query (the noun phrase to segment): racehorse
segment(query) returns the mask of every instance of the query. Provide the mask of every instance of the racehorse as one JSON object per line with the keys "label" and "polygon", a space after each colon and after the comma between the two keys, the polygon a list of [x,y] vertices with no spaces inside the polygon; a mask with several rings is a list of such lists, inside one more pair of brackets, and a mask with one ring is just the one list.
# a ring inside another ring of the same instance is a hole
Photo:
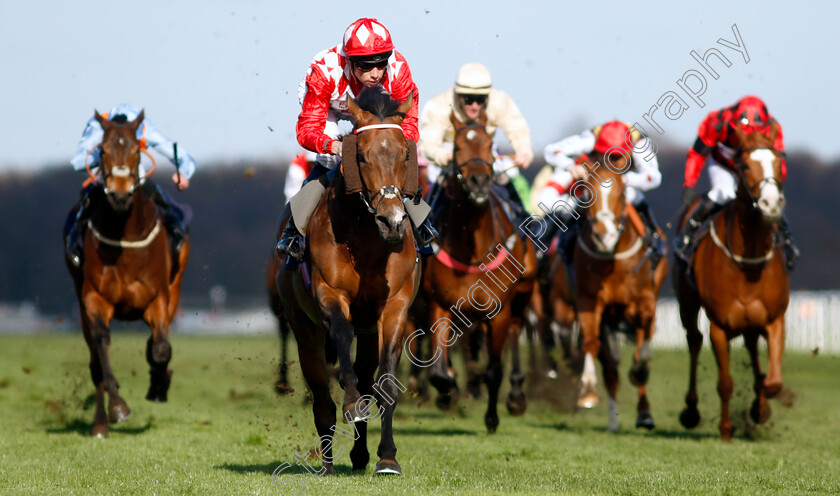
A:
{"label": "racehorse", "polygon": [[[341,415],[356,429],[356,441],[350,454],[353,470],[363,470],[369,461],[366,421],[370,417],[366,405],[375,393],[382,420],[381,439],[377,453],[380,458],[375,470],[376,474],[401,474],[393,438],[392,423],[399,387],[394,381],[403,344],[407,311],[419,287],[420,272],[412,229],[408,225],[405,207],[406,187],[418,188],[407,184],[409,154],[414,152],[399,126],[413,102],[413,93],[400,105],[375,88],[363,90],[356,101],[348,97],[348,109],[356,121],[355,134],[344,138],[342,167],[347,175],[350,156],[356,162],[363,187],[359,194],[347,194],[347,181],[343,174],[335,174],[309,221],[305,255],[311,276],[311,291],[301,270],[283,270],[285,257],[275,259],[275,277],[285,314],[296,338],[302,371],[313,396],[313,411],[325,473],[334,474],[331,436],[336,427],[335,405],[330,395],[325,349],[327,335],[337,348],[340,371],[339,382],[345,392]],[[351,360],[350,354],[354,334],[357,340],[355,365]],[[372,380],[378,365],[379,377],[375,388]]]}
{"label": "racehorse", "polygon": [[[452,170],[441,191],[450,201],[436,226],[440,234],[440,250],[435,257],[430,257],[424,270],[423,287],[425,296],[429,303],[432,338],[432,356],[429,360],[429,380],[439,393],[439,405],[448,402],[456,383],[448,371],[448,348],[465,332],[475,325],[485,330],[489,359],[485,375],[488,390],[488,406],[485,416],[485,424],[489,432],[495,432],[499,422],[496,406],[503,372],[501,355],[508,338],[517,344],[536,273],[536,255],[534,247],[521,238],[506,215],[499,198],[492,190],[494,156],[492,150],[492,139],[485,129],[486,116],[483,111],[476,121],[461,122],[453,113],[450,118],[455,130]],[[523,413],[527,403],[522,388],[524,376],[519,369],[518,348],[514,348],[514,371],[511,377],[512,388],[506,404],[513,415]]]}
{"label": "racehorse", "polygon": [[[585,210],[573,255],[575,313],[580,329],[583,368],[578,406],[588,409],[597,405],[595,357],[601,362],[605,385],[609,396],[608,411],[608,431],[618,431],[618,412],[616,397],[619,383],[618,374],[619,348],[613,334],[615,330],[625,330],[635,338],[636,348],[629,376],[631,383],[638,387],[638,395],[636,427],[654,429],[654,423],[646,393],[651,356],[650,343],[654,333],[656,306],[660,287],[667,273],[668,262],[663,258],[653,267],[643,240],[644,228],[633,207],[626,201],[625,186],[622,175],[631,165],[629,155],[615,154],[609,156],[596,152],[583,165],[590,172],[581,184],[589,193],[588,198],[579,205]],[[569,314],[561,312],[567,319]]]}
{"label": "racehorse", "polygon": [[[707,233],[697,244],[693,259],[693,279],[687,270],[675,271],[673,280],[680,308],[681,321],[686,330],[691,358],[689,388],[686,398],[686,408],[680,413],[680,421],[685,428],[694,428],[700,421],[696,383],[697,362],[703,339],[698,327],[698,314],[702,306],[710,321],[710,338],[718,366],[718,391],[721,401],[721,417],[719,428],[722,439],[729,440],[732,434],[732,423],[729,416],[729,400],[733,392],[733,383],[729,369],[729,340],[742,334],[751,359],[756,397],[749,412],[756,423],[766,422],[772,414],[767,399],[776,396],[782,389],[781,365],[785,334],[784,316],[789,302],[789,280],[783,253],[777,239],[777,223],[781,220],[785,203],[781,180],[781,153],[773,148],[774,139],[779,131],[778,125],[773,123],[768,137],[760,132],[746,134],[736,125],[735,131],[741,145],[737,168],[738,186],[735,200],[711,219]],[[767,376],[762,373],[757,346],[759,335],[767,340],[769,364]],[[681,219],[683,227],[690,211]]]}
{"label": "racehorse", "polygon": [[[78,296],[84,336],[90,351],[90,371],[96,390],[96,407],[92,435],[103,437],[109,434],[108,422],[117,423],[130,417],[130,409],[118,393],[118,384],[109,359],[110,333],[109,326],[112,319],[127,320],[145,320],[152,333],[147,343],[146,358],[151,367],[150,387],[145,399],[166,402],[172,372],[167,367],[171,357],[168,328],[177,311],[183,274],[189,255],[189,238],[185,240],[176,260],[170,249],[160,213],[142,185],[139,169],[141,147],[135,133],[145,117],[143,112],[132,122],[115,122],[105,119],[98,112],[94,115],[104,131],[101,147],[100,178],[90,173],[93,183],[101,183],[101,188],[94,190],[91,216],[84,237],[83,262],[78,268],[67,262]],[[106,391],[109,397],[108,414],[104,413],[104,399]]]}

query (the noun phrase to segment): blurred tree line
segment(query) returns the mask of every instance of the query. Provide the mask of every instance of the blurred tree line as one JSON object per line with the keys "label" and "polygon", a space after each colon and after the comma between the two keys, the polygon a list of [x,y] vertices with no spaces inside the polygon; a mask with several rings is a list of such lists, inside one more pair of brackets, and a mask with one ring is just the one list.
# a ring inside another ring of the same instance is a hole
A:
{"label": "blurred tree line", "polygon": [[[285,158],[277,161],[227,166],[223,164],[202,164],[187,191],[175,193],[167,169],[153,176],[179,201],[191,204],[195,216],[190,227],[191,253],[182,289],[182,305],[192,307],[210,307],[210,288],[220,285],[227,290],[229,306],[248,306],[265,302],[264,269],[273,245],[276,222],[282,210],[285,167],[289,160]],[[0,176],[0,288],[0,302],[34,301],[42,312],[54,315],[71,315],[75,310],[76,302],[71,280],[64,264],[61,231],[68,211],[76,201],[84,175],[73,171],[67,166],[55,166],[33,173],[10,173]],[[804,257],[790,279],[794,290],[840,289],[840,234],[834,214],[840,211],[840,196],[833,190],[840,185],[840,162],[828,165],[808,154],[793,152],[788,159],[789,176],[784,188],[788,199],[787,214]],[[670,219],[678,206],[682,187],[685,149],[664,149],[659,154],[664,184],[647,196],[662,226]],[[533,177],[543,164],[536,162],[526,172]],[[700,188],[708,185],[707,179],[701,179]],[[669,282],[662,292],[671,293]]]}

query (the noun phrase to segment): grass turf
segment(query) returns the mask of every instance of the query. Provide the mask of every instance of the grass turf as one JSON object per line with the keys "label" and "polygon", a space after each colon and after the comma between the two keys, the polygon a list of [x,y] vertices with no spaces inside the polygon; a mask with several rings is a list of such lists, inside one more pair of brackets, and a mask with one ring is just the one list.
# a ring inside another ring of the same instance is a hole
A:
{"label": "grass turf", "polygon": [[[655,351],[648,392],[658,429],[650,432],[635,430],[635,390],[626,379],[630,348],[624,347],[619,398],[621,432],[606,433],[606,401],[592,411],[571,411],[574,395],[563,381],[531,381],[528,412],[521,418],[510,417],[500,401],[501,424],[496,434],[488,435],[482,421],[486,400],[463,399],[458,409],[445,413],[409,394],[402,394],[396,413],[395,436],[404,477],[373,477],[380,425],[371,423],[368,442],[372,460],[365,474],[350,471],[349,440],[338,438],[345,451],[336,463],[337,477],[315,477],[296,465],[283,473],[298,475],[310,494],[800,494],[840,493],[840,414],[837,410],[839,357],[786,353],[783,369],[786,388],[781,399],[771,401],[774,413],[769,423],[756,428],[747,419],[753,392],[746,350],[733,350],[736,392],[731,405],[737,428],[733,442],[721,442],[718,435],[719,400],[715,391],[716,370],[710,350],[703,350],[699,375],[701,425],[687,432],[677,422],[686,389],[688,360],[687,351]],[[111,437],[101,440],[90,437],[93,414],[87,350],[81,335],[0,336],[0,494],[294,494],[302,485],[279,489],[272,485],[272,472],[285,461],[295,465],[294,453],[307,453],[317,442],[310,406],[305,404],[299,364],[291,365],[294,393],[283,398],[273,393],[278,345],[275,337],[172,337],[174,374],[167,404],[145,401],[148,377],[145,355],[145,335],[123,332],[112,335],[112,361],[123,395],[134,413],[128,421],[111,427]],[[342,398],[336,386],[333,397],[338,404]]]}

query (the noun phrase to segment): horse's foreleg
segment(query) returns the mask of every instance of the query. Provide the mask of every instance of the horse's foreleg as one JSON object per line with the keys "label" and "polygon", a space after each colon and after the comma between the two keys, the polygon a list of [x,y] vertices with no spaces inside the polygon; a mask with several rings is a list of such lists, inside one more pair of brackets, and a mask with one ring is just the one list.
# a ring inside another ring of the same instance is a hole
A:
{"label": "horse's foreleg", "polygon": [[650,363],[652,359],[651,342],[655,326],[655,313],[656,303],[654,299],[649,299],[639,305],[639,317],[640,325],[636,330],[636,349],[634,355],[634,361],[629,373],[630,382],[638,387],[639,400],[638,398],[636,428],[653,429],[655,426],[646,394],[646,385],[648,381],[650,369]]}
{"label": "horse's foreleg", "polygon": [[83,332],[90,354],[89,370],[95,387],[96,403],[94,419],[94,424],[92,434],[97,437],[104,437],[109,434],[108,419],[105,410],[105,389],[103,375],[103,368],[101,363],[97,344],[92,335],[91,323],[83,309],[82,314],[82,322]]}
{"label": "horse's foreleg", "polygon": [[376,466],[374,473],[384,475],[393,474],[402,475],[401,467],[396,459],[397,450],[393,436],[393,416],[400,393],[404,392],[408,389],[400,383],[397,378],[399,360],[403,345],[406,319],[407,298],[406,303],[402,305],[397,303],[391,308],[386,308],[379,322],[379,372],[377,382],[373,387],[381,414],[381,437],[377,452],[380,459]]}
{"label": "horse's foreleg", "polygon": [[280,342],[280,362],[278,368],[278,378],[275,384],[275,392],[282,395],[295,392],[290,386],[288,380],[288,342],[290,331],[289,323],[285,316],[281,314],[278,317],[278,326]]}
{"label": "horse's foreleg", "polygon": [[[317,475],[334,474],[332,445],[335,434],[339,434],[356,439],[360,437],[352,424],[350,430],[336,427],[336,406],[331,397],[329,387],[329,378],[327,374],[325,350],[325,331],[314,324],[304,315],[294,320],[299,361],[304,378],[312,394],[313,399],[312,406],[314,421],[320,442],[316,453],[323,463],[323,469]],[[307,463],[305,453],[297,463]]]}
{"label": "horse's foreleg", "polygon": [[767,375],[764,379],[764,393],[769,398],[773,398],[782,390],[783,384],[781,368],[785,339],[785,328],[784,315],[780,315],[776,320],[766,327],[768,355],[768,371]]}
{"label": "horse's foreleg", "polygon": [[751,407],[750,414],[753,421],[759,424],[766,422],[771,417],[771,410],[765,394],[764,382],[764,375],[761,370],[761,366],[758,353],[758,341],[759,333],[755,330],[750,330],[744,333],[744,342],[750,356],[752,368],[754,376],[754,389],[756,397]]}
{"label": "horse's foreleg", "polygon": [[[102,387],[109,397],[108,408],[108,421],[115,423],[128,419],[131,412],[127,405],[119,395],[118,391],[119,385],[111,367],[109,354],[110,340],[110,334],[109,325],[114,313],[113,306],[97,293],[91,290],[84,295],[84,308],[86,312],[86,318],[90,326],[90,340],[93,344],[101,369]],[[104,435],[101,427],[97,428],[100,424],[94,426],[94,435]],[[104,433],[107,434],[107,424]]]}
{"label": "horse's foreleg", "polygon": [[605,334],[613,331],[609,329],[603,329],[604,334],[602,344],[599,349],[598,358],[601,363],[604,382],[608,395],[608,425],[607,429],[610,433],[619,431],[618,416],[617,393],[619,385],[618,363],[616,359],[618,355],[618,350],[612,348],[618,346],[618,341]]}
{"label": "horse's foreleg", "polygon": [[357,432],[357,438],[350,454],[353,470],[365,470],[370,458],[367,446],[367,422],[372,413],[369,409],[369,404],[374,398],[373,382],[374,374],[379,363],[378,334],[366,334],[357,336],[356,356],[354,366],[354,370],[359,380],[358,385],[359,390],[362,395],[355,409],[355,414],[350,415],[366,420],[352,424]]}
{"label": "horse's foreleg", "polygon": [[[352,411],[361,395],[358,389],[358,378],[353,369],[353,363],[351,359],[351,349],[354,336],[354,330],[348,319],[349,311],[349,301],[343,296],[328,296],[320,299],[325,319],[324,323],[329,332],[329,336],[337,352],[339,364],[339,383],[345,393],[342,410],[342,417],[346,419],[345,414]],[[353,421],[363,420],[354,416]]]}
{"label": "horse's foreleg", "polygon": [[146,397],[147,401],[166,402],[168,398],[167,395],[170,384],[172,371],[168,369],[168,364],[171,358],[171,348],[169,340],[169,300],[162,295],[154,300],[144,313],[144,319],[151,329],[151,335],[147,341],[146,358],[150,366],[150,385]]}
{"label": "horse's foreleg", "polygon": [[729,402],[733,392],[733,381],[731,377],[729,368],[730,364],[729,347],[729,341],[724,330],[712,323],[710,324],[710,338],[714,350],[718,368],[718,391],[721,401],[721,419],[719,425],[721,436],[724,440],[730,440],[732,433],[732,423],[729,414]]}
{"label": "horse's foreleg", "polygon": [[580,310],[578,314],[582,340],[582,350],[584,357],[583,371],[581,375],[581,388],[578,400],[578,407],[585,408],[594,408],[599,402],[596,388],[597,384],[597,373],[595,367],[595,360],[601,350],[600,329],[604,304],[580,298]]}
{"label": "horse's foreleg", "polygon": [[680,414],[679,419],[681,424],[688,429],[692,429],[699,424],[701,417],[697,408],[698,398],[696,385],[697,381],[697,371],[699,355],[702,348],[703,336],[698,327],[698,319],[700,308],[700,304],[696,294],[686,292],[678,295],[680,316],[682,324],[686,331],[686,337],[690,355],[689,386],[685,399],[686,407]]}
{"label": "horse's foreleg", "polygon": [[486,374],[488,394],[488,406],[485,415],[485,424],[489,433],[494,433],[499,425],[499,419],[497,411],[498,396],[503,376],[502,354],[506,340],[509,334],[510,322],[509,309],[505,308],[486,325],[488,334],[487,339],[487,345],[489,357]]}
{"label": "horse's foreleg", "polygon": [[511,342],[511,347],[512,367],[510,377],[511,388],[506,403],[508,411],[511,415],[518,416],[525,413],[527,406],[527,400],[523,389],[523,385],[525,378],[521,368],[520,345],[520,336],[522,328],[522,320],[514,318],[509,327],[509,335]]}

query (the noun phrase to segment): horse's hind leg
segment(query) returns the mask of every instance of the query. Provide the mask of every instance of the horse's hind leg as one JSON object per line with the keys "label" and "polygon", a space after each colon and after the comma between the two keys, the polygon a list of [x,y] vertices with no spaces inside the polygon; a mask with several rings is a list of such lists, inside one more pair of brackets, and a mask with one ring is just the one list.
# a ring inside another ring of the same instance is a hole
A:
{"label": "horse's hind leg", "polygon": [[[101,371],[101,376],[94,372],[94,359],[91,360],[92,375],[94,380],[100,379],[102,383],[102,389],[109,394],[108,415],[108,421],[115,423],[120,422],[129,418],[131,413],[126,403],[119,395],[118,390],[119,386],[112,369],[109,356],[110,338],[110,331],[108,326],[113,316],[113,307],[95,292],[89,291],[84,297],[85,301],[84,308],[87,315],[82,319],[90,327],[86,337],[90,346],[92,342],[92,354],[95,352]],[[99,387],[97,387],[97,410],[93,435],[101,436],[108,433],[107,425],[100,424],[104,410],[104,398],[99,397]]]}
{"label": "horse's hind leg", "polygon": [[700,308],[700,303],[696,293],[692,292],[685,292],[678,295],[680,316],[682,324],[686,331],[686,337],[690,355],[689,388],[685,398],[686,408],[681,411],[679,418],[680,422],[686,429],[692,429],[699,424],[701,417],[697,408],[698,398],[696,383],[698,362],[703,340],[703,336],[698,327],[698,319]]}
{"label": "horse's hind leg", "polygon": [[523,415],[527,407],[527,399],[523,389],[523,385],[525,378],[521,368],[520,346],[520,335],[522,327],[522,321],[514,318],[509,328],[509,334],[511,341],[511,348],[512,366],[510,378],[511,389],[506,400],[506,404],[509,414],[516,416]]}
{"label": "horse's hind leg", "polygon": [[482,395],[481,385],[484,381],[484,373],[480,369],[480,351],[483,344],[484,336],[480,329],[472,329],[469,333],[468,345],[465,351],[467,372],[467,397],[480,398]]}
{"label": "horse's hind leg", "polygon": [[721,436],[724,440],[730,440],[732,433],[732,424],[729,414],[729,402],[733,392],[733,381],[729,372],[730,358],[729,341],[724,330],[712,323],[710,329],[710,339],[712,343],[718,367],[718,391],[721,401],[721,419],[719,425]]}
{"label": "horse's hind leg", "polygon": [[278,379],[275,385],[275,393],[282,395],[295,392],[289,385],[288,380],[288,342],[290,331],[288,320],[281,313],[278,317],[278,325],[281,349],[280,362],[278,369]]}
{"label": "horse's hind leg", "polygon": [[358,378],[353,369],[353,363],[351,359],[351,349],[354,336],[354,330],[347,317],[349,313],[349,302],[344,296],[328,294],[319,296],[321,308],[326,309],[324,323],[329,332],[329,338],[335,346],[337,352],[339,365],[339,384],[345,392],[342,410],[342,415],[349,411],[353,411],[357,402],[361,396],[358,389]]}
{"label": "horse's hind leg", "polygon": [[771,417],[771,409],[765,394],[764,382],[764,375],[761,370],[761,366],[758,353],[758,346],[757,344],[759,335],[756,330],[751,330],[744,333],[744,342],[750,356],[752,368],[754,376],[754,389],[756,396],[751,408],[750,413],[752,420],[758,424],[766,422]]}
{"label": "horse's hind leg", "polygon": [[616,359],[619,350],[612,348],[617,348],[619,341],[612,338],[607,334],[615,331],[604,326],[598,358],[602,365],[602,369],[605,387],[608,394],[608,424],[607,431],[616,433],[619,429],[618,416],[617,393],[619,385],[618,363]]}
{"label": "horse's hind leg", "polygon": [[169,323],[168,300],[163,297],[157,297],[146,310],[144,319],[150,327],[152,333],[147,342],[146,357],[150,367],[150,386],[146,396],[147,401],[167,402],[167,394],[170,384],[172,371],[167,368],[169,362],[171,358],[171,348],[168,337],[169,331]]}

